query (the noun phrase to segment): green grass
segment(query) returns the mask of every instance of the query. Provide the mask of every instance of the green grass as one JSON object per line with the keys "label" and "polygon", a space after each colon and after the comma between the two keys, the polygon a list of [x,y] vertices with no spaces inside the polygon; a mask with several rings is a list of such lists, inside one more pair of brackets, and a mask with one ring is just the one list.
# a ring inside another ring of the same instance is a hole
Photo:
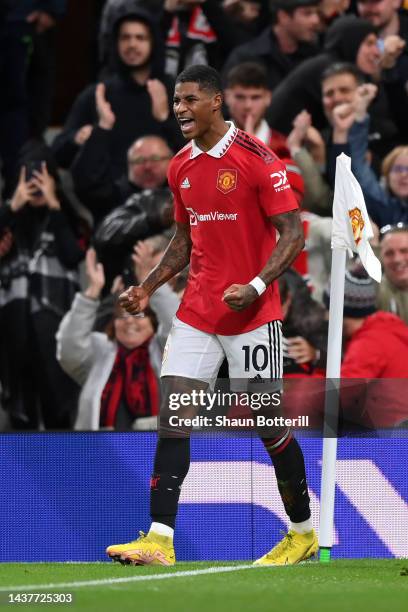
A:
{"label": "green grass", "polygon": [[[12,607],[26,610],[36,610],[42,608],[121,612],[125,610],[145,612],[267,612],[274,610],[281,612],[299,612],[306,610],[313,612],[400,612],[408,610],[408,560],[362,560],[338,560],[327,564],[309,563],[293,567],[244,569],[237,571],[157,580],[42,589],[52,592],[72,592],[74,596],[74,605],[49,604],[37,605],[21,604]],[[88,564],[30,564],[13,563],[0,565],[0,588],[86,581],[173,573],[219,566],[241,565],[230,562],[216,563],[178,563],[174,568],[152,567],[136,567],[102,563]],[[3,590],[0,594],[0,609],[7,601],[7,594]],[[32,587],[29,592],[37,592]]]}

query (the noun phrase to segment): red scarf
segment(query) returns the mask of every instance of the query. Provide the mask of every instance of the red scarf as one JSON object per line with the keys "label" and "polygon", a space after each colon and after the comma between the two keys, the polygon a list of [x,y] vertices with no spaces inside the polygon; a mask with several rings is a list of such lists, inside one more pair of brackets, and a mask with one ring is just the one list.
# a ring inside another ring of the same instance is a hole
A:
{"label": "red scarf", "polygon": [[[201,8],[197,6],[192,9],[188,27],[186,34],[187,38],[201,41],[204,43],[210,43],[215,42],[217,38],[215,33],[208,22]],[[179,47],[181,43],[181,34],[179,28],[179,20],[177,16],[174,16],[172,22],[171,27],[168,33],[167,37],[166,46]]]}
{"label": "red scarf", "polygon": [[156,375],[151,365],[149,355],[149,340],[141,346],[130,350],[119,344],[112,371],[103,391],[101,399],[100,427],[114,427],[117,413],[121,401],[123,401],[133,418],[158,415],[159,406],[159,387]]}

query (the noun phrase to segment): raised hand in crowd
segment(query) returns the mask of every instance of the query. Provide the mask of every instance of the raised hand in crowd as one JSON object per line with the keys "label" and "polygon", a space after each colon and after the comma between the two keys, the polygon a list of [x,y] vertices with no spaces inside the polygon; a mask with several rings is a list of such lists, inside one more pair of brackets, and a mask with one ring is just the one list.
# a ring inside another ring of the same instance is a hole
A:
{"label": "raised hand in crowd", "polygon": [[365,118],[367,114],[367,110],[369,106],[376,96],[378,89],[376,85],[369,83],[361,85],[357,88],[354,104],[356,113],[356,120],[361,121]]}
{"label": "raised hand in crowd", "polygon": [[308,131],[312,124],[311,116],[310,113],[303,109],[295,118],[293,121],[293,127],[287,138],[287,144],[289,148],[292,155],[300,150],[305,144],[306,139]]}
{"label": "raised hand in crowd", "polygon": [[307,147],[316,164],[322,165],[325,163],[326,155],[326,149],[324,141],[320,133],[312,124],[312,119],[310,113],[303,109],[295,118],[293,122],[293,128],[286,140],[292,156],[296,155],[302,147]]}
{"label": "raised hand in crowd", "polygon": [[110,103],[106,100],[106,88],[103,83],[99,83],[96,87],[95,94],[96,109],[98,114],[99,122],[99,127],[106,130],[111,130],[114,126],[116,121],[116,117],[112,110]]}
{"label": "raised hand in crowd", "polygon": [[74,137],[74,141],[77,145],[81,146],[87,141],[91,134],[93,129],[93,126],[89,124],[82,126],[76,133]]}
{"label": "raised hand in crowd", "polygon": [[32,197],[36,190],[34,186],[30,181],[28,183],[26,180],[26,167],[22,165],[20,172],[18,184],[14,193],[10,201],[10,207],[13,212],[16,212],[25,206]]}
{"label": "raised hand in crowd", "polygon": [[36,10],[31,13],[27,16],[26,21],[35,25],[35,29],[37,34],[42,34],[48,30],[56,26],[56,21],[53,16],[48,13],[44,11]]}
{"label": "raised hand in crowd", "polygon": [[384,40],[384,49],[380,61],[380,67],[383,69],[390,69],[394,67],[398,59],[402,53],[407,43],[399,36],[394,34],[387,36]]}
{"label": "raised hand in crowd", "polygon": [[41,172],[38,171],[34,171],[33,176],[30,182],[35,188],[37,193],[40,192],[43,197],[36,197],[36,195],[30,199],[30,205],[35,206],[46,206],[50,209],[55,210],[60,210],[61,206],[56,193],[56,187],[54,178],[48,173],[46,162],[41,162]]}
{"label": "raised hand in crowd", "polygon": [[347,143],[349,131],[356,118],[356,112],[354,104],[350,103],[343,103],[334,108],[332,116],[333,126],[333,144],[343,144]]}
{"label": "raised hand in crowd", "polygon": [[97,261],[97,257],[95,249],[91,248],[86,251],[85,265],[85,269],[88,282],[88,286],[84,293],[85,297],[95,300],[99,299],[103,288],[105,284],[105,277],[103,265]]}
{"label": "raised hand in crowd", "polygon": [[134,245],[132,259],[134,263],[134,269],[136,278],[141,282],[145,279],[150,272],[157,264],[160,260],[163,253],[155,253],[154,248],[149,239],[143,241],[139,241]]}
{"label": "raised hand in crowd", "polygon": [[153,116],[157,121],[162,122],[167,120],[169,116],[169,107],[168,96],[166,88],[164,84],[160,80],[156,79],[149,79],[146,84],[147,90],[151,98],[152,108],[151,106]]}
{"label": "raised hand in crowd", "polygon": [[296,337],[287,338],[289,356],[293,359],[299,364],[308,363],[316,361],[319,357],[319,351],[313,346],[304,338],[300,336],[294,336]]}

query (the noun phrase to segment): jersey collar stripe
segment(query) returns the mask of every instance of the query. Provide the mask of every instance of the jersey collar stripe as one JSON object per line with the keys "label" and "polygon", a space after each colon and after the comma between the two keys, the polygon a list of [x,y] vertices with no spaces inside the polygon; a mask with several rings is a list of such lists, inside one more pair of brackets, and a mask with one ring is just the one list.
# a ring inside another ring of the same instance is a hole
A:
{"label": "jersey collar stripe", "polygon": [[[205,153],[210,156],[216,158],[221,158],[228,150],[234,141],[238,131],[233,122],[227,121],[226,123],[230,125],[229,129],[223,137],[215,146]],[[197,145],[193,139],[191,147],[190,159],[193,159],[204,153]]]}

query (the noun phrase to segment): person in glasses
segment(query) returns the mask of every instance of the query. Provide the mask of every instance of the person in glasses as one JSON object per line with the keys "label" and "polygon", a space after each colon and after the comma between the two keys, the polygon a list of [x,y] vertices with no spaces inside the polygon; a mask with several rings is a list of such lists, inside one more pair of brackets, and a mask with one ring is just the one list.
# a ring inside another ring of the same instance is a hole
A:
{"label": "person in glasses", "polygon": [[166,140],[159,136],[152,134],[147,134],[138,138],[132,143],[127,152],[127,165],[126,170],[116,180],[111,173],[109,151],[103,146],[99,146],[97,141],[88,141],[89,146],[81,150],[71,169],[76,192],[81,202],[91,211],[96,227],[102,219],[115,208],[125,204],[128,198],[145,189],[153,189],[162,188],[167,185],[167,168],[173,153]]}
{"label": "person in glasses", "polygon": [[388,225],[380,229],[380,257],[383,267],[384,272],[377,296],[377,307],[382,310],[391,312],[397,315],[408,324],[408,224],[400,223],[395,225]]}

